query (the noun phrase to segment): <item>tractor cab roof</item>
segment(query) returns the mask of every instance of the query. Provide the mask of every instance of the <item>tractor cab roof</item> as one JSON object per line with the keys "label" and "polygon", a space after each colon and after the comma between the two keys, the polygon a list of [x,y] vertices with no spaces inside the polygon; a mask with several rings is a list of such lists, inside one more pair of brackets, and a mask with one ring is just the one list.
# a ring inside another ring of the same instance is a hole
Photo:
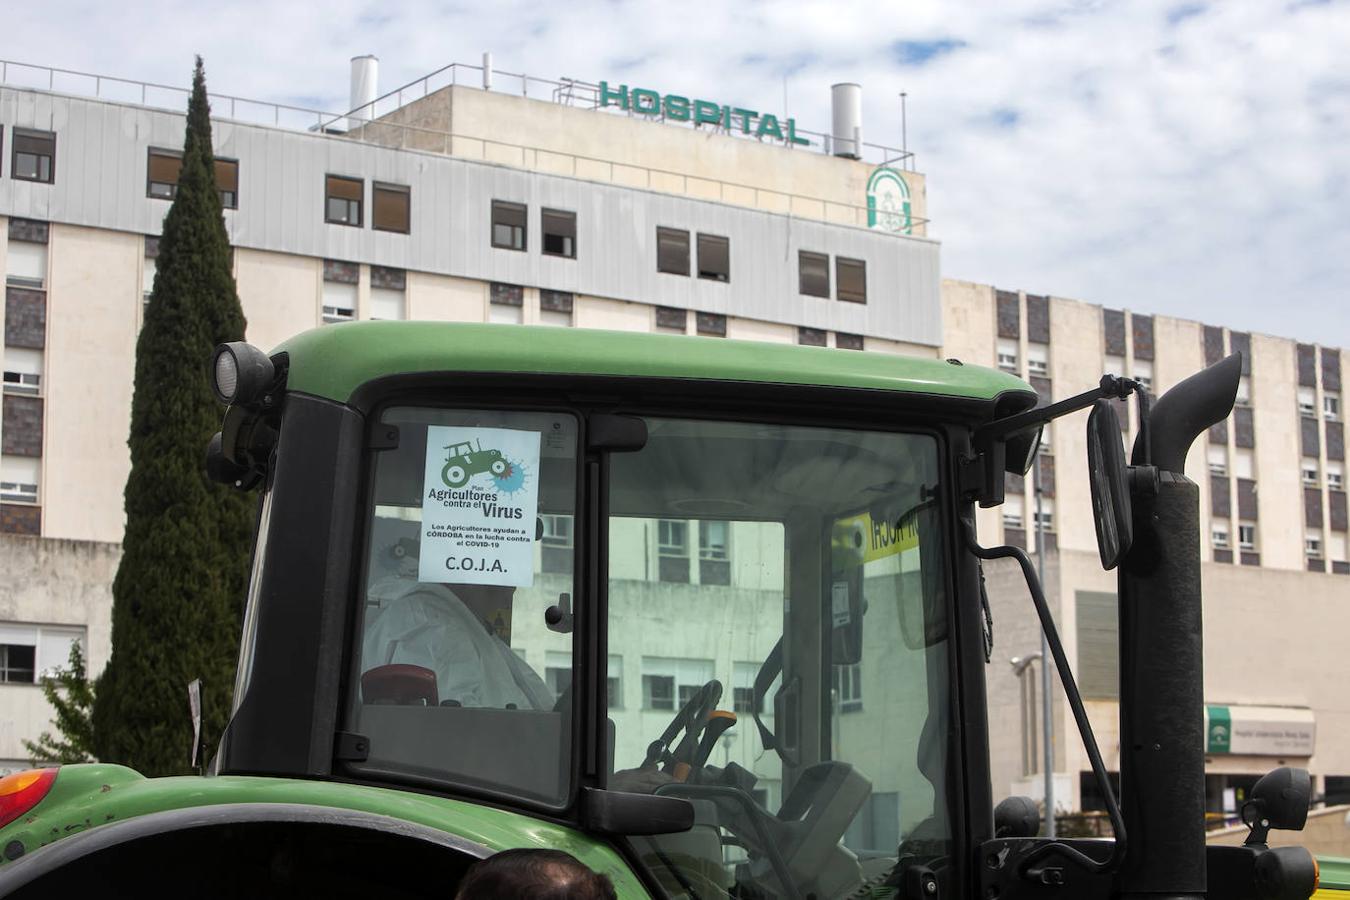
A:
{"label": "tractor cab roof", "polygon": [[1019,378],[997,370],[942,360],[781,344],[674,335],[475,323],[384,321],[330,325],[305,332],[281,344],[273,353],[286,353],[289,361],[288,389],[347,403],[361,385],[396,374],[517,373],[721,381],[912,393],[979,401],[994,401],[1005,395],[1017,395],[1015,406],[1024,407],[1034,401],[1034,391]]}

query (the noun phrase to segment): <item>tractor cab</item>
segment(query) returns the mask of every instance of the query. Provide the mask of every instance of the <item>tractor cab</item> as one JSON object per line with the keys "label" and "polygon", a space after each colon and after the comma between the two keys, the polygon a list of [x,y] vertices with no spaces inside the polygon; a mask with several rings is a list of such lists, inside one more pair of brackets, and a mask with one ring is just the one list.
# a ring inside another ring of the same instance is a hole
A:
{"label": "tractor cab", "polygon": [[[1154,891],[1195,898],[1205,891],[1202,742],[1168,729],[1200,727],[1199,609],[1195,487],[1180,474],[1193,436],[1228,413],[1238,378],[1232,362],[1197,376],[1141,415],[1154,431],[1127,468],[1109,397],[1125,398],[1135,385],[1109,376],[1087,393],[1042,407],[1024,383],[1006,374],[940,361],[652,335],[395,322],[336,326],[299,336],[268,357],[244,344],[222,346],[212,367],[229,411],[207,463],[216,478],[261,490],[258,535],[231,721],[210,769],[216,775],[263,775],[389,788],[446,799],[458,833],[497,847],[531,843],[482,824],[489,808],[569,829],[573,847],[609,847],[649,895],[697,898],[991,897],[1121,896]],[[1044,422],[1093,405],[1088,461],[1103,565],[1121,568],[1123,632],[1149,637],[1122,646],[1122,732],[1166,752],[1126,759],[1122,778],[1135,803],[1118,807],[1043,594],[1023,551],[979,545],[973,507],[1001,503],[1004,473],[1029,470]],[[1037,839],[1035,818],[994,813],[984,682],[990,635],[980,564],[1004,556],[1020,563],[1111,814],[1114,843]],[[1279,885],[1310,883],[1311,861],[1253,851],[1209,865],[1249,897],[1250,866],[1280,864]],[[1163,633],[1179,643],[1165,658],[1136,655]]]}
{"label": "tractor cab", "polygon": [[[975,566],[961,548],[957,460],[974,424],[1032,406],[1035,397],[1016,378],[948,363],[642,336],[539,332],[528,356],[518,329],[378,323],[309,333],[271,356],[270,402],[232,400],[216,472],[261,489],[259,536],[231,723],[214,762],[214,772],[334,778],[445,795],[567,823],[619,847],[651,889],[675,896],[837,897],[918,877],[956,889],[969,802],[989,791],[959,734],[984,715],[963,721],[960,683],[982,677],[984,639]],[[328,358],[354,367],[349,384],[333,385]],[[380,346],[379,370],[360,368],[372,342]],[[440,344],[436,366],[423,354]]]}

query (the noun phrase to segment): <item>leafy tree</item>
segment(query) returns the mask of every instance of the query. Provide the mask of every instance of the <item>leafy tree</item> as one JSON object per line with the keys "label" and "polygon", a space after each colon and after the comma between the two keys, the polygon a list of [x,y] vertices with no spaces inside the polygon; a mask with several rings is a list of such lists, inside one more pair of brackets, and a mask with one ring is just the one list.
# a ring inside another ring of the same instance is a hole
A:
{"label": "leafy tree", "polygon": [[227,719],[238,643],[253,516],[246,496],[207,480],[203,467],[204,449],[222,419],[205,375],[211,351],[220,342],[243,339],[245,323],[231,272],[230,249],[214,174],[210,116],[201,57],[197,57],[177,193],[163,223],[155,281],[137,344],[130,436],[131,469],[125,490],[126,528],[121,562],[114,583],[112,655],[99,684],[93,715],[96,754],[101,760],[129,765],[150,776],[189,770],[191,727],[186,687],[193,678],[202,678],[203,738],[208,744],[219,736]]}
{"label": "leafy tree", "polygon": [[46,731],[35,742],[24,739],[23,743],[34,766],[51,763],[64,764],[94,762],[94,735],[91,715],[96,689],[95,681],[87,677],[85,659],[79,640],[72,642],[67,667],[56,669],[53,674],[43,678],[41,686],[44,696],[57,713],[52,723],[56,726],[58,737]]}

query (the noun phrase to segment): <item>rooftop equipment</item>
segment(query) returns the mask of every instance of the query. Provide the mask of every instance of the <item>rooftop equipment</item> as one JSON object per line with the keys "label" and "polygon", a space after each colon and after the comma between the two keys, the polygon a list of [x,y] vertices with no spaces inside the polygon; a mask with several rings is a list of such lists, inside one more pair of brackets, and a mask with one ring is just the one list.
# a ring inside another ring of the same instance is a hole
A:
{"label": "rooftop equipment", "polygon": [[348,131],[358,128],[374,118],[374,103],[377,97],[378,67],[378,58],[373,55],[364,55],[351,58],[351,70],[349,116],[347,124]]}
{"label": "rooftop equipment", "polygon": [[861,85],[854,83],[839,83],[832,86],[832,133],[833,155],[853,159],[861,158],[862,137],[861,132],[862,105],[861,96]]}

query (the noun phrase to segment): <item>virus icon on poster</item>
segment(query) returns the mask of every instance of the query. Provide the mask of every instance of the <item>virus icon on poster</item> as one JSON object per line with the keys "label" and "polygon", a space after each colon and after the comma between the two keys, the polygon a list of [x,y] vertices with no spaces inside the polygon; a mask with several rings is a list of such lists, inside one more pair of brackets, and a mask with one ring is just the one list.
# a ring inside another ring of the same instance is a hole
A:
{"label": "virus icon on poster", "polygon": [[507,460],[505,470],[500,473],[493,472],[492,478],[496,488],[507,494],[514,494],[521,490],[524,486],[529,474],[523,464],[515,461]]}

